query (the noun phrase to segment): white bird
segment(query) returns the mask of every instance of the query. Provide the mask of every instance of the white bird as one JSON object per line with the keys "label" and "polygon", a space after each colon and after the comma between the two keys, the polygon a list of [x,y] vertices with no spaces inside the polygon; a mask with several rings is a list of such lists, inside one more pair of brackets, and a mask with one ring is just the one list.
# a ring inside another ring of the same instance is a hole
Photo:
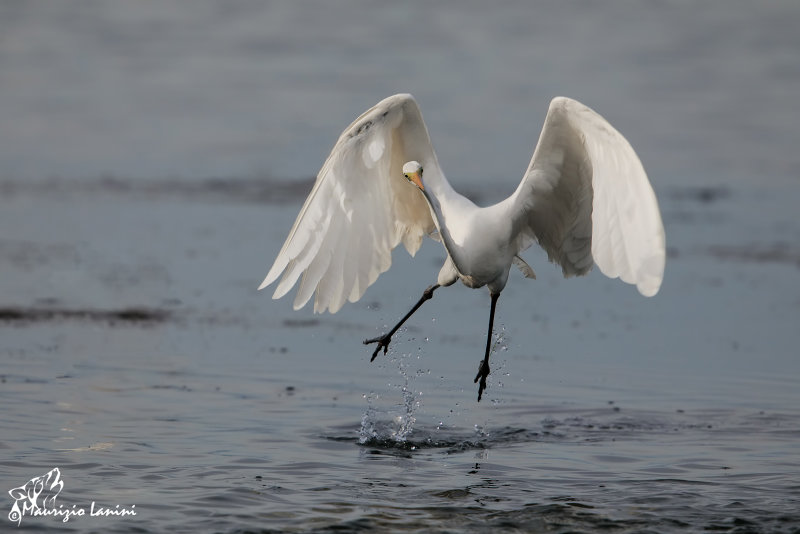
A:
{"label": "white bird", "polygon": [[360,116],[344,131],[325,162],[277,258],[259,289],[266,287],[283,275],[272,296],[275,300],[285,295],[302,275],[293,308],[301,309],[315,292],[314,312],[337,312],[347,300],[355,303],[391,264],[391,252],[401,242],[413,257],[426,235],[443,243],[447,256],[436,283],[427,288],[415,306],[389,332],[363,343],[378,343],[371,359],[387,349],[393,333],[441,286],[448,286],[460,279],[468,288],[488,287],[491,303],[485,355],[474,382],[479,383],[478,402],[486,386],[496,303],[507,282],[512,263],[528,278],[536,278],[533,270],[519,255],[535,242],[547,252],[550,261],[560,265],[565,277],[586,275],[595,263],[604,275],[635,285],[643,296],[655,296],[661,285],[665,262],[665,236],[657,200],[640,161],[628,141],[601,116],[577,101],[562,97],[552,99],[534,155],[517,189],[506,199],[489,207],[479,207],[453,189],[441,171],[416,101],[410,94],[397,94],[383,100]]}

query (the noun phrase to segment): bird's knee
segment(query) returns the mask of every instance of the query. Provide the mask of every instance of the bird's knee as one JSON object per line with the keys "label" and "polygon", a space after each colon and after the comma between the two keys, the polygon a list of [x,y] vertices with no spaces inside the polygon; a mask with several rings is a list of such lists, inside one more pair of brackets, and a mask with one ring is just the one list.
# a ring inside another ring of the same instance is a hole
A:
{"label": "bird's knee", "polygon": [[430,286],[424,290],[423,294],[423,298],[427,300],[431,299],[433,296],[434,291],[440,286],[438,285],[432,285]]}

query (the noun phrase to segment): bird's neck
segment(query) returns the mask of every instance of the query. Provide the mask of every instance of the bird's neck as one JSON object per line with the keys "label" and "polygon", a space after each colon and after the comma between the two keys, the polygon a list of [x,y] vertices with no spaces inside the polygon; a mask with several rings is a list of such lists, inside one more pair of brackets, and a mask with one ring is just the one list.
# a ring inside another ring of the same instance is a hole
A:
{"label": "bird's neck", "polygon": [[447,251],[454,260],[458,255],[459,245],[453,236],[448,226],[458,203],[470,203],[467,199],[453,189],[443,176],[432,173],[432,177],[426,177],[423,193],[430,207],[437,228]]}

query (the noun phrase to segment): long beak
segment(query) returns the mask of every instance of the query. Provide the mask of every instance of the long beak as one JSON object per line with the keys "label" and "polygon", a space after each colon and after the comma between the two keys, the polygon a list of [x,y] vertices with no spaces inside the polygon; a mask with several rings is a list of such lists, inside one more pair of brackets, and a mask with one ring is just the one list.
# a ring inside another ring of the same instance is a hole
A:
{"label": "long beak", "polygon": [[417,186],[420,190],[424,191],[425,189],[418,172],[408,173],[409,180]]}

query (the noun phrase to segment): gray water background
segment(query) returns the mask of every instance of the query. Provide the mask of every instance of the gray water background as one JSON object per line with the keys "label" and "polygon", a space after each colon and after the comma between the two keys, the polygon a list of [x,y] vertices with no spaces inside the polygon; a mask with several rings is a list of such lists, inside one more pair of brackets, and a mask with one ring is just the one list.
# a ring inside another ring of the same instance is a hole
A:
{"label": "gray water background", "polygon": [[[3,516],[0,531],[106,532],[421,531],[796,532],[800,526],[800,332],[800,150],[799,4],[795,2],[496,2],[317,3],[293,2],[5,2],[0,6],[0,494],[58,466],[66,483],[58,501],[64,505],[136,505],[136,518],[24,519],[18,528]],[[335,315],[316,315],[256,292],[332,144],[348,122],[379,99],[402,90],[414,93],[422,109],[442,166],[453,184],[484,205],[511,193],[530,157],[550,98],[560,93],[579,99],[604,114],[636,147],[659,197],[667,233],[668,263],[662,292],[651,300],[600,274],[565,281],[538,250],[525,254],[539,276],[535,283],[513,275],[498,304],[498,344],[485,400],[478,405],[473,379],[485,340],[488,295],[458,286],[439,292],[397,337],[391,354],[372,363],[361,342],[395,321],[435,277],[443,257],[439,245],[429,241],[414,261],[398,250],[393,267],[364,296]]]}

